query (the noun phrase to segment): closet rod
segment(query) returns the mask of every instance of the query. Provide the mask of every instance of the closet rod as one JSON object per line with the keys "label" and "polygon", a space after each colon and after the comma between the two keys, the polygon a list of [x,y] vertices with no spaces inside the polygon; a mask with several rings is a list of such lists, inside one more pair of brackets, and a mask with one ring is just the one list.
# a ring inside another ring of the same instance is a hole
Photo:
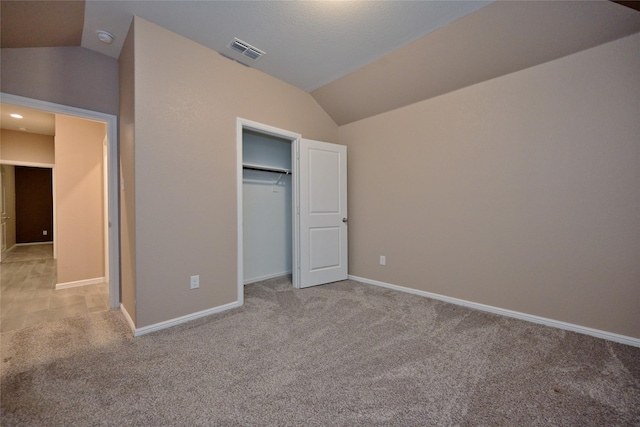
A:
{"label": "closet rod", "polygon": [[267,166],[254,165],[250,164],[243,164],[243,169],[248,169],[262,171],[274,172],[286,174],[291,174],[291,170],[286,169]]}

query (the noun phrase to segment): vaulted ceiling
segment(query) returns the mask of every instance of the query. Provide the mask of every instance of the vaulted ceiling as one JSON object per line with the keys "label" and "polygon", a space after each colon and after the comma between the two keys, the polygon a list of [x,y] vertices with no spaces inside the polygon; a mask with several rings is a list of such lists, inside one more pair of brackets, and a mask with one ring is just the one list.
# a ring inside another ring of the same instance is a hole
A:
{"label": "vaulted ceiling", "polygon": [[[223,54],[309,92],[339,125],[351,122],[542,63],[617,39],[640,31],[640,14],[631,2],[585,1],[510,2],[506,1],[224,1],[19,1],[3,0],[1,14],[1,39],[3,48],[81,46],[117,58],[134,14],[193,40]],[[228,46],[235,36],[267,53],[256,61],[231,50]],[[96,30],[106,30],[114,35],[114,42],[109,45],[99,42]]]}

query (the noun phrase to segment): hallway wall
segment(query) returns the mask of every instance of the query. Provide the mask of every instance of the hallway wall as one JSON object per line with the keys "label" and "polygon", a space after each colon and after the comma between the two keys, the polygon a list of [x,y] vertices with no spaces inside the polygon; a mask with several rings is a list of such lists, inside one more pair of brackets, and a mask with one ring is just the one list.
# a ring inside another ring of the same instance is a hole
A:
{"label": "hallway wall", "polygon": [[105,123],[96,122],[63,115],[56,115],[56,135],[55,139],[56,167],[55,185],[57,202],[56,207],[58,278],[58,284],[101,278],[105,276],[104,230],[105,222],[104,214],[103,153],[103,143],[106,133]]}

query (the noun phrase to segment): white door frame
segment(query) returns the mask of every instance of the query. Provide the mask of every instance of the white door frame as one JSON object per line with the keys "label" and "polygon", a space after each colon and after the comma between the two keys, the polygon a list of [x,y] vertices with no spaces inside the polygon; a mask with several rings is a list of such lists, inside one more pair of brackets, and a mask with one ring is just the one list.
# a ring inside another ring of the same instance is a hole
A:
{"label": "white door frame", "polygon": [[294,288],[299,286],[299,219],[296,208],[299,204],[298,163],[295,156],[298,152],[301,134],[296,133],[238,117],[236,121],[236,143],[237,163],[236,167],[237,175],[237,227],[238,231],[237,252],[237,300],[241,306],[244,300],[243,225],[243,130],[249,130],[291,141],[292,149],[292,216],[293,220],[292,241],[292,280]]}
{"label": "white door frame", "polygon": [[6,178],[4,174],[4,170],[0,169],[0,205],[2,206],[0,209],[0,263],[3,261],[8,251],[6,245],[6,228],[7,217],[5,216],[6,212],[6,183]]}
{"label": "white door frame", "polygon": [[[109,285],[110,307],[114,309],[120,307],[120,266],[119,249],[120,243],[118,182],[118,157],[117,116],[115,115],[87,110],[9,94],[0,93],[1,102],[5,103],[48,112],[56,114],[62,114],[105,123],[107,130],[108,147],[107,151],[108,167],[107,175],[108,179],[107,185],[108,189],[108,242],[109,247],[108,254],[109,259],[108,270],[104,272],[109,278]],[[54,242],[57,233],[54,227]]]}

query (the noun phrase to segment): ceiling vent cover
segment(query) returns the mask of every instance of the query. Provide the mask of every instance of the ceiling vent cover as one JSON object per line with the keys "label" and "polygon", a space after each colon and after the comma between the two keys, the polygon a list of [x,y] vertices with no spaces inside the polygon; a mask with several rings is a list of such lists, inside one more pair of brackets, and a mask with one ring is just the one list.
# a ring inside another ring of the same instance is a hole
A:
{"label": "ceiling vent cover", "polygon": [[236,52],[240,53],[252,59],[253,60],[257,60],[265,54],[265,52],[241,40],[234,38],[234,40],[227,46],[232,50]]}

